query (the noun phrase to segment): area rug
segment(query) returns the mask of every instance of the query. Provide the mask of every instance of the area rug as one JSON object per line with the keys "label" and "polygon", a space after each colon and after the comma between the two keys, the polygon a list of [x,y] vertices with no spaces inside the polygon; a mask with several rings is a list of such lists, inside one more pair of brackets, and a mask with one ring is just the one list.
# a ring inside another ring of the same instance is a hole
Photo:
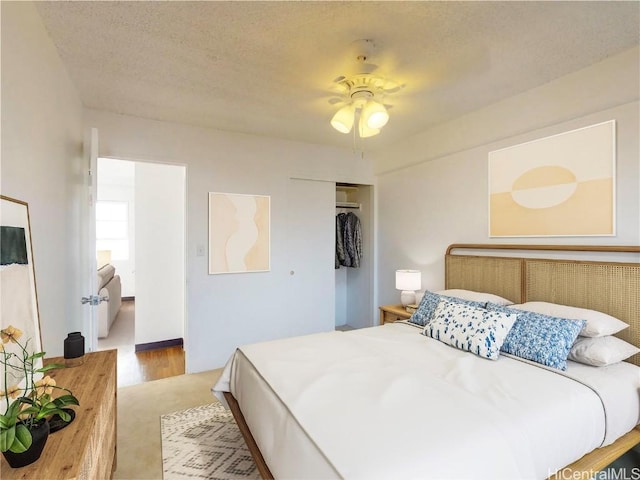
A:
{"label": "area rug", "polygon": [[232,479],[259,479],[260,477],[255,464],[230,411],[226,410],[220,403],[214,403],[167,414],[161,416],[162,455],[164,480],[209,479],[223,480]]}

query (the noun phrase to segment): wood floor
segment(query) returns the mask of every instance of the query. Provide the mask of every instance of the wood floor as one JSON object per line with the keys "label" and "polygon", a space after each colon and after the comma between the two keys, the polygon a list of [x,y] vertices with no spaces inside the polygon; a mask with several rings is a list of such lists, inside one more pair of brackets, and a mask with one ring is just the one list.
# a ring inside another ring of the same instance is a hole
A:
{"label": "wood floor", "polygon": [[124,354],[118,354],[118,387],[136,384],[183,374],[185,373],[184,349],[178,346],[166,348],[135,353],[136,352],[128,352]]}
{"label": "wood floor", "polygon": [[178,375],[185,374],[185,357],[183,347],[172,347],[135,353],[134,341],[135,301],[123,301],[117,317],[110,329],[108,337],[98,340],[98,350],[117,349],[117,361],[118,387],[128,386]]}

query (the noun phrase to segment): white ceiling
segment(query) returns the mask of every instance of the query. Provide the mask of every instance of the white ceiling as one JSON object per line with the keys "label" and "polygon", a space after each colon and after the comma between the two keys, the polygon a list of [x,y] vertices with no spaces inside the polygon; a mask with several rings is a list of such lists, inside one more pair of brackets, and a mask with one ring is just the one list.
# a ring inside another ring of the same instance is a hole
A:
{"label": "white ceiling", "polygon": [[405,85],[401,91],[388,97],[391,119],[380,135],[366,140],[368,150],[385,146],[440,123],[585,67],[640,43],[640,3],[634,1],[504,2],[281,2],[277,1],[131,2],[74,1],[36,3],[43,21],[86,107],[149,118],[350,148],[353,138],[333,130],[328,122],[338,107],[329,102],[335,95],[333,80],[340,75],[357,72],[352,41],[372,38],[377,47],[371,59],[380,74]]}

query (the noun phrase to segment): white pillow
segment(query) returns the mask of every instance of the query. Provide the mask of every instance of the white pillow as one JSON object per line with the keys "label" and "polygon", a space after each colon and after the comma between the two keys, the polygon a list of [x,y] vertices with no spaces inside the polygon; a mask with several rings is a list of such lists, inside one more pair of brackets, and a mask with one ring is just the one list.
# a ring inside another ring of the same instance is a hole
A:
{"label": "white pillow", "polygon": [[586,320],[586,324],[583,328],[579,335],[583,337],[599,337],[612,335],[628,327],[628,324],[614,317],[599,311],[545,302],[527,302],[514,307],[520,309],[540,313],[551,316],[569,319],[582,320]]}
{"label": "white pillow", "polygon": [[490,302],[495,304],[504,306],[513,304],[513,302],[505,298],[493,294],[461,289],[448,289],[435,292],[440,295],[459,298],[465,300],[480,302]]}
{"label": "white pillow", "polygon": [[423,334],[459,349],[467,351],[488,359],[497,360],[504,340],[517,318],[517,313],[511,313],[492,311],[466,304],[456,303],[442,299],[435,310],[432,318],[424,327]]}
{"label": "white pillow", "polygon": [[579,337],[574,343],[569,354],[568,359],[581,363],[598,367],[620,362],[640,352],[640,349],[614,336],[592,337]]}

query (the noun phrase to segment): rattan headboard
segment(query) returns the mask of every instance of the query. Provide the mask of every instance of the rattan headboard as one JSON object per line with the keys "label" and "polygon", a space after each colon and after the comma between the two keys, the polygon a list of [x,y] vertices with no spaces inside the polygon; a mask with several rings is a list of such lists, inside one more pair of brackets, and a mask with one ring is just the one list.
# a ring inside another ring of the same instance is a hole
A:
{"label": "rattan headboard", "polygon": [[[640,246],[592,246],[481,244],[454,244],[448,247],[445,257],[445,287],[465,289],[497,294],[519,304],[528,301],[543,301],[601,311],[622,320],[631,326],[616,335],[640,348],[640,263],[611,262],[604,260],[592,261],[521,257],[532,251],[552,251],[556,254],[577,252],[607,252],[640,252]],[[498,255],[464,254],[465,251],[490,250]],[[628,360],[640,366],[640,353]]]}

